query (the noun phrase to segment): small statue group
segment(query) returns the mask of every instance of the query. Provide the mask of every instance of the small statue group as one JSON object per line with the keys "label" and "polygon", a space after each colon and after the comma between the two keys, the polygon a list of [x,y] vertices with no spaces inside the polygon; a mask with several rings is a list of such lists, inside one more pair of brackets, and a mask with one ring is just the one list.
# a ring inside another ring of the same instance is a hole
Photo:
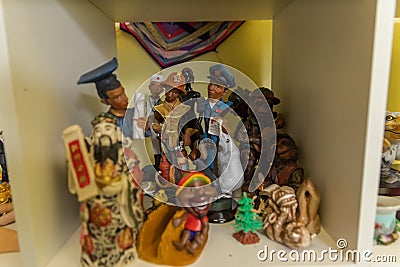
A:
{"label": "small statue group", "polygon": [[[320,195],[311,179],[304,177],[304,170],[298,163],[298,149],[293,138],[287,133],[282,130],[285,124],[283,116],[272,109],[281,102],[270,89],[262,87],[251,92],[243,93],[245,89],[239,88],[240,94],[249,96],[245,100],[251,105],[252,109],[242,103],[243,99],[237,100],[237,95],[232,95],[231,99],[236,100],[235,109],[238,114],[242,114],[243,127],[236,130],[236,134],[241,142],[240,149],[245,181],[242,187],[243,191],[248,191],[252,177],[257,176],[262,183],[255,191],[250,193],[253,197],[256,208],[255,212],[261,213],[264,232],[269,238],[294,249],[304,248],[310,245],[311,239],[320,232],[320,223],[318,213],[318,209],[320,201]],[[271,125],[261,126],[260,121],[267,120],[267,113],[272,111],[276,132],[276,143],[271,145],[263,141],[269,137]],[[264,173],[259,168],[263,163],[260,156],[270,154],[275,150],[273,162],[268,172]],[[268,107],[259,104],[264,98],[268,101]]]}
{"label": "small statue group", "polygon": [[[318,213],[319,194],[311,180],[304,177],[304,171],[297,163],[297,148],[294,141],[287,133],[278,132],[274,144],[275,130],[284,127],[283,117],[272,108],[281,102],[270,89],[261,87],[251,92],[241,88],[232,92],[227,101],[223,100],[236,85],[235,78],[225,65],[219,64],[209,67],[207,98],[201,97],[200,93],[192,89],[194,74],[192,69],[186,67],[180,72],[172,72],[166,78],[158,73],[150,78],[149,95],[139,91],[134,94],[135,108],[128,108],[128,100],[124,88],[113,72],[119,66],[115,58],[109,62],[81,76],[77,84],[95,83],[101,102],[110,106],[108,112],[99,114],[92,122],[93,129],[90,137],[86,139],[78,125],[68,127],[63,134],[69,166],[69,188],[72,193],[76,193],[81,204],[81,219],[82,223],[81,242],[82,253],[81,260],[83,266],[121,266],[130,262],[137,257],[157,264],[184,265],[192,263],[198,258],[208,239],[209,222],[223,223],[234,219],[237,205],[233,198],[233,191],[247,191],[240,203],[236,223],[245,230],[249,225],[240,221],[253,217],[252,230],[261,227],[261,221],[251,214],[248,195],[260,201],[266,198],[262,221],[264,230],[268,237],[293,248],[305,248],[320,230]],[[134,151],[134,139],[152,138],[154,165],[139,169],[140,160]],[[144,193],[140,187],[150,189],[153,182],[154,207],[144,213],[142,203]],[[230,130],[232,123],[227,121],[227,114],[232,114],[238,121],[233,136]],[[238,233],[238,239],[247,241],[250,234]]]}

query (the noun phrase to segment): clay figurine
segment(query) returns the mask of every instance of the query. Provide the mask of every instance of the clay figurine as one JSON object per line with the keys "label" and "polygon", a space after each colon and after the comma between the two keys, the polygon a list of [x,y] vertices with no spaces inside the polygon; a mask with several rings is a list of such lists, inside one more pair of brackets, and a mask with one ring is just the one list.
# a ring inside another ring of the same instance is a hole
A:
{"label": "clay figurine", "polygon": [[[239,125],[235,132],[235,138],[240,141],[241,160],[244,171],[244,182],[242,188],[247,193],[252,179],[258,166],[261,152],[262,149],[269,149],[261,147],[262,141],[262,134],[265,129],[260,129],[260,124],[258,120],[264,120],[265,122],[269,121],[269,115],[272,110],[276,130],[282,128],[284,124],[283,117],[272,108],[280,103],[280,99],[276,97],[270,89],[264,87],[260,87],[251,92],[247,100],[253,109],[252,111],[247,105],[240,102],[244,101],[232,95],[232,100],[235,101],[233,105],[235,111],[242,116],[243,125]],[[247,107],[247,116],[245,116],[244,107]],[[264,104],[267,100],[268,106]],[[243,92],[243,89],[238,90]],[[268,126],[272,127],[273,125]]]}
{"label": "clay figurine", "polygon": [[197,260],[205,246],[208,239],[208,220],[206,216],[210,203],[215,195],[216,191],[211,185],[211,180],[201,172],[193,172],[185,174],[178,185],[180,186],[176,191],[176,195],[179,204],[182,208],[165,204],[161,204],[154,210],[150,213],[141,230],[139,235],[138,246],[138,254],[141,259],[152,263],[165,265],[180,266],[191,264]]}
{"label": "clay figurine", "polygon": [[[150,82],[148,87],[150,94],[149,96],[145,96],[142,92],[136,92],[134,96],[135,105],[133,119],[133,129],[134,139],[142,139],[145,137],[151,138],[152,147],[154,155],[154,165],[157,169],[161,160],[161,146],[159,136],[152,128],[153,123],[159,123],[154,116],[155,112],[153,107],[162,103],[160,97],[164,92],[164,87],[160,84],[165,81],[165,77],[159,74],[155,74],[150,77]],[[145,117],[147,121],[143,130],[141,122]]]}
{"label": "clay figurine", "polygon": [[320,231],[320,224],[319,217],[317,213],[320,200],[320,196],[313,182],[307,177],[296,192],[292,187],[273,184],[264,189],[260,194],[266,194],[269,198],[265,209],[263,213],[263,228],[266,234],[269,238],[285,245],[293,249],[301,249],[309,246],[311,241]]}

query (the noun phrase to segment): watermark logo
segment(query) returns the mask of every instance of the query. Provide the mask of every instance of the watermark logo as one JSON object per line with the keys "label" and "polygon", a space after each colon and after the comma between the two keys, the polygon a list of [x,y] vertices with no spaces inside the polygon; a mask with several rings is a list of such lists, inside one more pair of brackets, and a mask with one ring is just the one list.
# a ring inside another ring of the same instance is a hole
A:
{"label": "watermark logo", "polygon": [[257,256],[258,260],[264,262],[309,262],[325,262],[329,261],[334,262],[353,262],[358,263],[362,262],[367,263],[373,262],[386,263],[397,263],[397,256],[393,255],[374,255],[372,251],[368,250],[363,251],[355,250],[345,250],[348,246],[347,240],[343,238],[339,238],[336,243],[337,249],[332,247],[319,251],[318,252],[312,249],[296,250],[278,250],[270,249],[266,244],[263,249],[258,251]]}

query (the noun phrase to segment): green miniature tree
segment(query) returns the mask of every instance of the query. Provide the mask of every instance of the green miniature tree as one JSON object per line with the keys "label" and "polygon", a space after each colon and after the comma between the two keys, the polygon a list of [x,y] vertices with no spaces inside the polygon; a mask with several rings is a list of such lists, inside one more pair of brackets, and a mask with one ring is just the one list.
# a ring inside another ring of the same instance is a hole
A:
{"label": "green miniature tree", "polygon": [[262,222],[257,219],[257,215],[254,211],[253,203],[251,198],[247,197],[247,195],[244,191],[242,198],[238,202],[238,209],[234,225],[237,232],[233,234],[236,239],[243,244],[251,244],[258,243],[260,239],[256,233],[256,229],[257,230],[262,228]]}

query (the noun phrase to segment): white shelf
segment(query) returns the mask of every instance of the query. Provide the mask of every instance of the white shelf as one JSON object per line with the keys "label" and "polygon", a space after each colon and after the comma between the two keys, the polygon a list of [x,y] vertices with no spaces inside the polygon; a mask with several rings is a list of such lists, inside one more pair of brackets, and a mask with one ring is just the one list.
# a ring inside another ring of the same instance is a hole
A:
{"label": "white shelf", "polygon": [[[274,250],[285,250],[288,254],[291,250],[284,246],[270,240],[264,235],[258,234],[261,240],[258,244],[250,245],[245,246],[235,240],[232,236],[234,229],[232,223],[219,225],[213,224],[210,225],[209,238],[206,246],[198,260],[190,266],[194,267],[209,266],[228,266],[232,267],[255,266],[264,266],[273,264],[275,266],[285,266],[292,263],[286,262],[281,262],[275,257],[271,262],[268,258],[265,262],[257,259],[257,251],[264,250],[266,245],[269,251]],[[80,230],[78,229],[53,259],[47,267],[80,267],[79,261],[80,257],[79,240]],[[336,241],[335,243],[323,229],[320,234],[313,240],[311,245],[306,249],[313,250],[319,255],[322,250],[332,248],[337,250]],[[159,266],[138,259],[137,261],[129,266],[152,267]],[[328,260],[314,264],[319,265],[325,265],[334,266],[339,264],[330,261]],[[296,266],[309,266],[310,262],[294,263]]]}

